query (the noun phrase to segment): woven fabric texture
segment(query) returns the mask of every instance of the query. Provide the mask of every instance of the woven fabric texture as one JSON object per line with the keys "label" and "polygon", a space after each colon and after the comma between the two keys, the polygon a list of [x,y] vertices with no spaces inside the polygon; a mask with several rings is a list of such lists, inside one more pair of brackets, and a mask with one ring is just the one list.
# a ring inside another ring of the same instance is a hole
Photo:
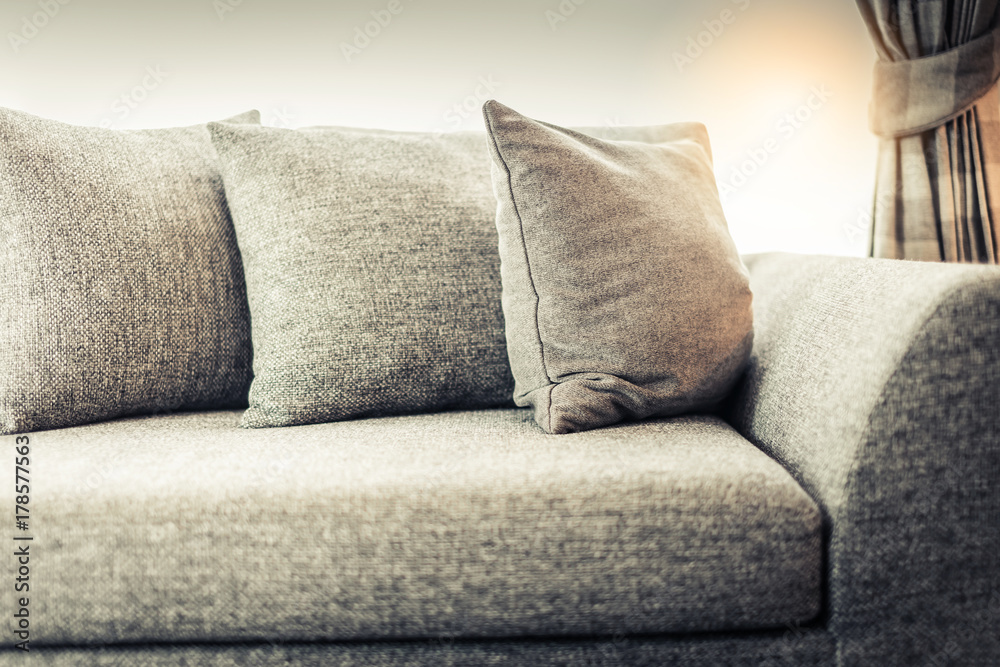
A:
{"label": "woven fabric texture", "polygon": [[1000,613],[1000,407],[1000,269],[868,259],[799,256],[775,254],[747,258],[755,294],[755,346],[746,378],[736,391],[729,417],[739,430],[787,468],[819,503],[830,527],[827,580],[829,587],[828,627],[839,637],[839,665],[1000,664],[1000,636],[995,631]]}
{"label": "woven fabric texture", "polygon": [[904,259],[997,264],[1000,259],[1000,94],[996,81],[1000,73],[1000,31],[997,0],[857,0],[880,58],[875,67],[871,115],[871,129],[880,136],[870,250],[872,256]]}
{"label": "woven fabric texture", "polygon": [[31,572],[43,584],[31,590],[33,645],[141,642],[312,641],[462,637],[584,636],[784,627],[811,620],[819,610],[822,555],[820,515],[815,504],[782,468],[715,416],[651,420],[552,439],[535,426],[529,411],[509,408],[364,419],[278,429],[239,429],[237,411],[140,417],[32,434],[32,525],[39,556]]}
{"label": "woven fabric texture", "polygon": [[501,260],[507,343],[518,405],[534,407],[537,423],[549,433],[568,433],[656,415],[676,414],[713,405],[726,395],[741,371],[752,346],[751,296],[747,275],[728,232],[715,183],[707,134],[700,124],[663,125],[654,143],[606,141],[527,118],[492,100],[482,108],[490,139]]}
{"label": "woven fabric texture", "polygon": [[[358,417],[511,404],[514,384],[505,346],[498,244],[485,134],[481,132],[435,134],[337,128],[309,128],[297,131],[213,125],[214,140],[223,158],[226,186],[246,273],[253,332],[255,377],[243,426],[256,427],[312,423]],[[605,129],[604,134],[639,139],[649,134],[647,128]]]}
{"label": "woven fabric texture", "polygon": [[298,130],[220,125],[210,126],[224,165],[224,177],[246,274],[253,333],[255,377],[243,426],[258,427],[313,423],[356,417],[509,404],[513,384],[504,348],[498,260],[483,136],[473,133],[435,135],[331,128]]}
{"label": "woven fabric texture", "polygon": [[[243,274],[214,150],[205,126],[128,132],[72,126],[0,108],[0,433],[13,433],[66,426],[131,414],[190,408],[221,408],[245,405],[251,374],[250,332]],[[231,120],[243,123],[260,122],[256,111]]]}
{"label": "woven fabric texture", "polygon": [[[287,643],[124,646],[40,648],[32,650],[29,663],[46,667],[194,667],[269,667],[277,664],[304,667],[661,667],[672,664],[687,667],[825,667],[833,665],[833,638],[828,633],[795,627],[779,632],[652,637],[648,636],[621,636],[557,640],[533,639],[464,641],[444,636],[415,641],[356,643]],[[0,667],[20,667],[28,662],[22,654],[0,651]]]}

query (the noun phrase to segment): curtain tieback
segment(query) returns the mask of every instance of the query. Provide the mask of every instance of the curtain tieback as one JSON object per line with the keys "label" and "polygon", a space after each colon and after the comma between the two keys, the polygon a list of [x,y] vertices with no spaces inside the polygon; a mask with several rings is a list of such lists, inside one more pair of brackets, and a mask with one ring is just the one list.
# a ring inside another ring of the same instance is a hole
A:
{"label": "curtain tieback", "polygon": [[870,129],[877,135],[887,138],[907,136],[937,127],[965,112],[987,93],[1000,76],[1000,23],[994,29],[971,41],[935,55],[900,61],[879,61],[875,64],[873,94],[869,112]]}

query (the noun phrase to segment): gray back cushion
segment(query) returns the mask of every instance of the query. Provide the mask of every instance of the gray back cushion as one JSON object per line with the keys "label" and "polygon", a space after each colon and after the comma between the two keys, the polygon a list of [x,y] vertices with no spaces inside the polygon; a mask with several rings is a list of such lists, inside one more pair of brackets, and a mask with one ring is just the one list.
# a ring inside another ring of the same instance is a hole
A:
{"label": "gray back cushion", "polygon": [[[514,384],[506,352],[497,231],[486,139],[483,132],[436,134],[327,127],[296,130],[209,124],[220,157],[246,275],[253,330],[255,376],[242,426],[257,427],[312,423],[360,417],[511,404]],[[602,132],[643,140],[651,135],[647,128],[608,128]]]}
{"label": "gray back cushion", "polygon": [[285,129],[209,124],[222,161],[224,178],[244,265],[252,322],[255,376],[242,426],[257,427],[313,423],[368,416],[510,404],[513,384],[505,350],[493,200],[482,133],[440,135],[335,128]]}
{"label": "gray back cushion", "polygon": [[[215,408],[244,406],[251,377],[251,346],[243,275],[214,150],[205,126],[129,131],[72,126],[0,108],[0,433],[14,433],[79,424],[128,414],[190,408]],[[230,120],[245,123],[259,123],[259,114],[252,112]]]}
{"label": "gray back cushion", "polygon": [[537,424],[553,434],[580,431],[625,420],[707,408],[725,396],[746,363],[752,343],[751,295],[747,274],[729,234],[716,187],[707,134],[703,125],[691,123],[661,126],[653,143],[600,140],[590,135],[531,120],[492,100],[484,106],[498,207],[496,219],[503,270],[503,303],[510,360],[516,382],[515,401],[534,407]]}

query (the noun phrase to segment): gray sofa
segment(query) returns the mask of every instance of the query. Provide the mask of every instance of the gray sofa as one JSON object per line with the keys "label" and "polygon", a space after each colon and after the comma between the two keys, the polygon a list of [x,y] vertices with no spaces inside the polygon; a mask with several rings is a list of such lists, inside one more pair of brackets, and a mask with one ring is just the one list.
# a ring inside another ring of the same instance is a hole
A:
{"label": "gray sofa", "polygon": [[[1000,372],[1000,271],[991,268],[770,253],[746,258],[754,290],[755,343],[748,370],[719,412],[629,423],[570,435],[544,435],[524,408],[460,411],[256,430],[238,429],[239,411],[178,412],[26,434],[32,457],[30,654],[14,649],[12,621],[0,664],[89,665],[865,665],[1000,665]],[[6,585],[5,614],[17,608],[17,595]],[[17,436],[5,436],[5,451],[12,455]]]}

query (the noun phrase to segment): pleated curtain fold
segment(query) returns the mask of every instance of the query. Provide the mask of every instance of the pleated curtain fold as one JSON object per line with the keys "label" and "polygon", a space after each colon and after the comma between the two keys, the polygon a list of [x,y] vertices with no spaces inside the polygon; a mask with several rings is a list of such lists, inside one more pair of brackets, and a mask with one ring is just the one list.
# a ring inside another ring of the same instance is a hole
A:
{"label": "pleated curtain fold", "polygon": [[856,0],[878,52],[870,117],[871,128],[880,138],[870,249],[871,256],[918,260],[986,263],[997,264],[1000,257],[1000,93],[996,84],[1000,74],[1000,29],[998,25],[998,0]]}

